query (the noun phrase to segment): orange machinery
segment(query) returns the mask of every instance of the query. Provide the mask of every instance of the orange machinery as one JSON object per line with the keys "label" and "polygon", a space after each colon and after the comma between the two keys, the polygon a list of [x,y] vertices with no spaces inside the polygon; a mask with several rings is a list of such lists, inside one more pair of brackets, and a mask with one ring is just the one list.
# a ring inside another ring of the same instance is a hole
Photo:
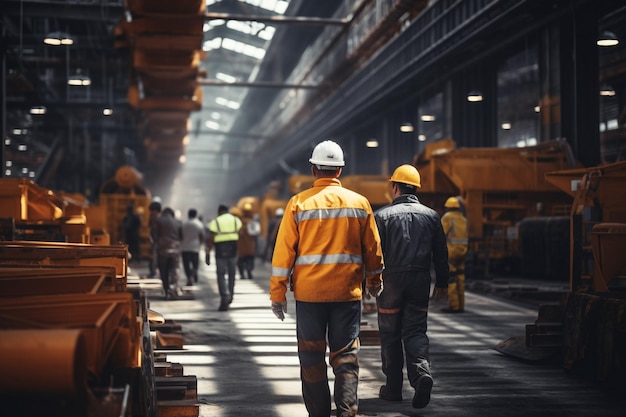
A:
{"label": "orange machinery", "polygon": [[560,192],[558,188],[544,178],[545,173],[580,166],[572,159],[570,147],[563,141],[550,141],[532,147],[520,148],[456,148],[453,140],[443,140],[429,144],[423,153],[415,157],[414,163],[421,175],[422,186],[419,192],[420,199],[427,205],[441,212],[445,199],[450,196],[461,196],[464,202],[469,225],[470,250],[478,259],[486,262],[501,260],[506,261],[520,257],[519,224],[525,218],[543,216],[563,216],[569,214],[572,198]]}
{"label": "orange machinery", "polygon": [[545,178],[574,199],[570,215],[571,219],[570,239],[570,291],[609,292],[611,285],[626,288],[626,259],[623,255],[623,250],[626,245],[626,161],[589,168],[549,172]]}
{"label": "orange machinery", "polygon": [[57,193],[40,186],[31,180],[14,178],[0,179],[0,216],[2,225],[0,234],[3,240],[34,240],[63,241],[77,243],[90,243],[92,231],[88,219],[89,203],[80,196],[61,193]]}
{"label": "orange machinery", "polygon": [[526,326],[526,347],[551,347],[562,354],[564,368],[589,374],[594,379],[615,386],[625,386],[626,382],[626,314],[626,258],[623,253],[626,242],[626,160],[620,162],[594,167],[548,172],[545,178],[573,199],[570,215],[569,275],[570,279],[570,290],[559,306],[545,305],[540,307],[538,319],[535,323]]}

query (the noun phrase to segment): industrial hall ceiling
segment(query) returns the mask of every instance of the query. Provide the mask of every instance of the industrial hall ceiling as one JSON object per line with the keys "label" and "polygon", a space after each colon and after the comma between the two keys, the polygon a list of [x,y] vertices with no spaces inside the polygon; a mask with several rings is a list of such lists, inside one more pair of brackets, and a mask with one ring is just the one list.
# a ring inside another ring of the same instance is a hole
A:
{"label": "industrial hall ceiling", "polygon": [[288,84],[287,78],[309,44],[328,26],[342,27],[346,20],[331,18],[341,4],[335,0],[222,0],[41,0],[2,0],[3,74],[3,177],[26,177],[54,190],[82,193],[95,200],[102,184],[113,177],[120,166],[129,165],[136,167],[145,186],[155,195],[184,200],[187,207],[220,191],[236,175],[244,175],[246,165],[267,137],[253,129],[280,91],[308,87]]}

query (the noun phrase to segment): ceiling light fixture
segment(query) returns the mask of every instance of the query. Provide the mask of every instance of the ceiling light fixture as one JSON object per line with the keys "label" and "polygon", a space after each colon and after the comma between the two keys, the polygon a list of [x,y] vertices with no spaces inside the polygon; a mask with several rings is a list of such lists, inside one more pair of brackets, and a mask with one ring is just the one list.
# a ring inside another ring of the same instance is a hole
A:
{"label": "ceiling light fixture", "polygon": [[425,122],[431,122],[436,120],[435,116],[430,114],[425,114],[421,115],[420,119]]}
{"label": "ceiling light fixture", "polygon": [[479,102],[483,101],[483,96],[481,92],[477,90],[472,90],[468,93],[467,97],[467,101],[472,102]]}
{"label": "ceiling light fixture", "polygon": [[104,108],[103,111],[103,115],[108,116],[112,115],[113,114],[113,110],[110,108]]}
{"label": "ceiling light fixture", "polygon": [[600,90],[600,95],[606,97],[611,97],[616,95],[616,93],[614,89],[609,85],[607,84],[603,84]]}
{"label": "ceiling light fixture", "polygon": [[371,139],[366,142],[366,147],[369,148],[375,148],[379,147],[379,142],[375,139]]}
{"label": "ceiling light fixture", "polygon": [[48,109],[44,106],[35,106],[30,109],[30,114],[35,115],[42,115],[46,114],[47,110]]}
{"label": "ceiling light fixture", "polygon": [[421,133],[418,137],[418,141],[423,142],[427,140],[426,135],[422,134]]}
{"label": "ceiling light fixture", "polygon": [[73,45],[74,41],[69,34],[57,31],[56,32],[52,32],[47,35],[43,42],[48,45],[56,46],[65,45]]}
{"label": "ceiling light fixture", "polygon": [[401,124],[400,129],[401,132],[405,133],[409,133],[414,131],[414,128],[412,124],[407,122]]}
{"label": "ceiling light fixture", "polygon": [[597,45],[600,46],[606,47],[615,46],[619,44],[619,40],[616,35],[612,32],[608,31],[603,31],[597,40]]}
{"label": "ceiling light fixture", "polygon": [[73,86],[87,86],[91,85],[91,79],[87,76],[81,73],[80,68],[75,74],[69,77],[68,78],[67,84]]}

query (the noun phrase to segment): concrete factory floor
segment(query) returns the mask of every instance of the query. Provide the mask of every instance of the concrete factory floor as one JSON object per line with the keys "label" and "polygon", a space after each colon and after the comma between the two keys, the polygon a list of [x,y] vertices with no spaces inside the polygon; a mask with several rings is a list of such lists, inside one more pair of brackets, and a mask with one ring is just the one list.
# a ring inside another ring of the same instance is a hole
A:
{"label": "concrete factory floor", "polygon": [[[626,402],[606,387],[563,370],[560,361],[547,353],[539,355],[540,361],[522,361],[500,353],[493,348],[499,343],[512,337],[523,337],[525,325],[537,320],[537,310],[490,296],[467,292],[467,313],[454,315],[440,313],[441,303],[432,304],[429,322],[432,368],[435,381],[430,404],[420,411],[411,407],[412,389],[405,383],[402,402],[388,402],[378,399],[379,387],[385,382],[380,367],[380,351],[377,342],[364,338],[360,355],[359,416],[401,417],[406,416],[478,416],[482,417],[521,416],[624,416]],[[202,264],[198,285],[183,288],[185,293],[180,299],[166,300],[158,287],[146,290],[152,309],[181,325],[184,336],[184,349],[166,351],[167,361],[182,364],[185,375],[196,375],[200,416],[241,417],[263,416],[290,417],[308,416],[302,400],[296,342],[293,298],[289,299],[288,314],[283,323],[271,313],[268,295],[270,266],[257,260],[254,280],[236,280],[234,300],[228,312],[218,312],[219,298],[215,276],[215,267]],[[377,317],[375,313],[363,315],[363,330],[376,330]],[[147,276],[146,263],[131,266],[130,275]],[[181,283],[187,282],[181,269]],[[332,384],[332,371],[329,367],[328,373]]]}

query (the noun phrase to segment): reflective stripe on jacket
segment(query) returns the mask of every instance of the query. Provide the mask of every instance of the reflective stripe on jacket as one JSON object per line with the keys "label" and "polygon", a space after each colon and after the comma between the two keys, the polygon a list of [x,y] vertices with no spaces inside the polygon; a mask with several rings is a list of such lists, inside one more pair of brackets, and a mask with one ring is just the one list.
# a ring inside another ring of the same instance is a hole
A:
{"label": "reflective stripe on jacket", "polygon": [[338,302],[360,300],[362,296],[362,280],[367,277],[368,285],[380,284],[383,265],[379,236],[371,207],[367,199],[359,194],[342,187],[339,179],[325,178],[318,178],[312,187],[292,197],[287,204],[279,229],[272,261],[272,274],[270,282],[270,299],[276,303],[286,300],[286,290],[291,277],[295,300],[307,302]]}
{"label": "reflective stripe on jacket", "polygon": [[210,232],[215,233],[214,240],[215,244],[228,241],[237,241],[239,237],[239,231],[242,226],[242,222],[238,217],[228,213],[224,213],[213,219],[209,224],[209,228]]}

